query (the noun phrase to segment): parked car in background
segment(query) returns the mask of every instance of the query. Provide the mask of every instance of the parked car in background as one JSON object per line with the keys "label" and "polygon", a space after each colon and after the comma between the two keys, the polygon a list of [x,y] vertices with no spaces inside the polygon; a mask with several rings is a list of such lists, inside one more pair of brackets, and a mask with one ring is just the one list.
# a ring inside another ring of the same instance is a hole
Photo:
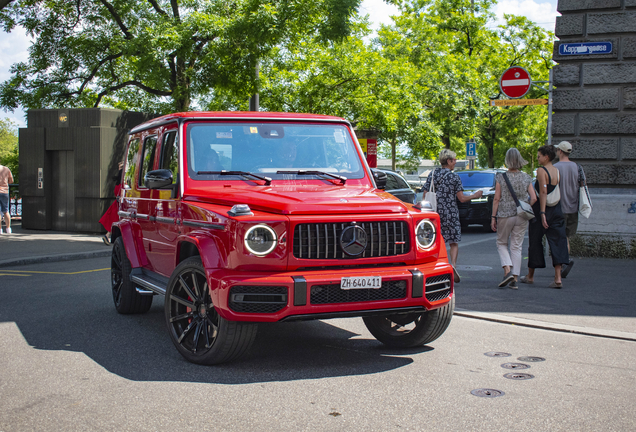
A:
{"label": "parked car in background", "polygon": [[404,202],[415,204],[416,200],[416,192],[411,187],[403,176],[393,171],[374,168],[373,172],[382,172],[386,174],[386,186],[385,191],[390,193]]}
{"label": "parked car in background", "polygon": [[483,197],[464,203],[458,202],[460,221],[463,227],[473,224],[481,224],[486,230],[490,231],[493,201],[495,190],[495,177],[498,172],[503,172],[506,170],[492,169],[480,169],[478,170],[471,170],[457,171],[466,194],[471,194],[478,190],[483,190]]}

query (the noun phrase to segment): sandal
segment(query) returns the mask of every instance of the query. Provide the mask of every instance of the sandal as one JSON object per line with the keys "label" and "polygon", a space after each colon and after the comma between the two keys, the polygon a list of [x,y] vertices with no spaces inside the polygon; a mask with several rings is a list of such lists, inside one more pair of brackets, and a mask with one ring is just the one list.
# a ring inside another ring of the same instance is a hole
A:
{"label": "sandal", "polygon": [[561,289],[562,287],[562,283],[553,282],[547,287],[552,288]]}
{"label": "sandal", "polygon": [[453,269],[454,281],[455,283],[459,283],[461,279],[457,271],[453,265]]}
{"label": "sandal", "polygon": [[534,282],[533,280],[529,280],[526,275],[518,279],[519,282],[526,284],[533,284]]}

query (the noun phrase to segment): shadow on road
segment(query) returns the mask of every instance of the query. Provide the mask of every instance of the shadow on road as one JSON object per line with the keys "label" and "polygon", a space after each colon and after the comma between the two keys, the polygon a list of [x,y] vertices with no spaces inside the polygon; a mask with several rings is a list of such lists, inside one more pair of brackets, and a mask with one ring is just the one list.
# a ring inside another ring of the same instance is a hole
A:
{"label": "shadow on road", "polygon": [[49,283],[40,288],[38,283],[32,285],[33,291],[12,287],[5,290],[9,300],[0,304],[0,321],[15,321],[29,345],[36,349],[82,352],[109,371],[127,379],[138,381],[167,381],[234,384],[313,379],[340,376],[374,374],[402,367],[414,362],[409,356],[430,351],[430,347],[406,350],[390,350],[373,339],[358,339],[356,334],[322,321],[261,324],[256,341],[249,355],[241,360],[219,366],[201,366],[189,363],[179,355],[169,338],[164,320],[162,297],[155,297],[153,306],[148,313],[141,315],[118,315],[114,309],[108,285],[103,283],[104,290],[87,289],[85,285],[61,286],[64,278],[49,277]]}

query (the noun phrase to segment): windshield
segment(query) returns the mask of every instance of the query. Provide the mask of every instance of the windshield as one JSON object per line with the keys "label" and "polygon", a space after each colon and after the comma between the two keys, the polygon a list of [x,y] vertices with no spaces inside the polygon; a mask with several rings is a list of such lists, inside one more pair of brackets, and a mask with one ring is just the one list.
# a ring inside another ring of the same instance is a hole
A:
{"label": "windshield", "polygon": [[493,187],[495,183],[495,173],[473,172],[467,172],[463,173],[459,172],[458,174],[461,180],[462,184],[464,188],[478,188]]}
{"label": "windshield", "polygon": [[[267,123],[250,123],[246,122],[226,123],[201,123],[188,123],[187,132],[188,171],[191,178],[198,180],[227,180],[229,175],[219,175],[219,171],[231,171],[255,174],[273,179],[324,178],[319,172],[333,174],[351,179],[358,179],[364,176],[363,168],[348,130],[344,125],[331,124]],[[296,171],[318,172],[314,175],[296,174]],[[237,179],[246,177],[236,174]]]}

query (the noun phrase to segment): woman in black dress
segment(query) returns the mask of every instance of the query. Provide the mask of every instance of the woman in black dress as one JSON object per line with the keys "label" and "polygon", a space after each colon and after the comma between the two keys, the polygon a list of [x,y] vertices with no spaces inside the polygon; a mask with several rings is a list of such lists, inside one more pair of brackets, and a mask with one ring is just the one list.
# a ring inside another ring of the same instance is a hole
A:
{"label": "woman in black dress", "polygon": [[536,268],[546,268],[542,242],[542,236],[546,236],[550,248],[555,274],[554,280],[548,287],[555,288],[562,288],[561,271],[562,265],[569,263],[569,258],[565,228],[565,220],[560,201],[552,206],[548,205],[548,194],[552,193],[559,183],[559,171],[550,163],[555,157],[555,147],[546,145],[538,148],[537,159],[541,166],[537,171],[537,178],[535,182],[535,188],[540,199],[533,205],[534,214],[540,216],[530,221],[528,230],[529,242],[528,263],[529,271],[527,276],[520,278],[520,282],[530,284],[534,283],[534,273]]}
{"label": "woman in black dress", "polygon": [[437,198],[437,211],[440,217],[441,232],[445,242],[450,244],[450,259],[454,272],[454,282],[460,282],[460,277],[455,269],[458,255],[458,243],[461,239],[461,227],[457,203],[457,199],[462,202],[466,202],[481,197],[483,193],[481,190],[471,195],[464,195],[463,188],[460,177],[452,171],[457,161],[455,152],[448,149],[444,149],[440,152],[439,159],[442,168],[436,168],[428,177],[425,185],[422,190],[424,195],[430,190],[432,180],[434,183],[434,188]]}

